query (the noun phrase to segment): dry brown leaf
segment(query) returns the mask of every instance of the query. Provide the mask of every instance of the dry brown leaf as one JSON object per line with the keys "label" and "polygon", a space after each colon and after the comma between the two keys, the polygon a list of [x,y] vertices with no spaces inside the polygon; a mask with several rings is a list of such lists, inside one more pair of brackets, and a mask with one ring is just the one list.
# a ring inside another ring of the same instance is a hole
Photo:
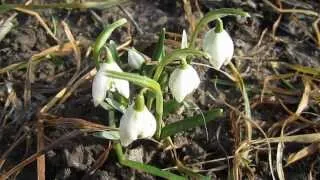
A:
{"label": "dry brown leaf", "polygon": [[319,151],[320,147],[320,143],[314,143],[310,145],[306,147],[305,147],[297,152],[295,153],[291,153],[289,156],[288,161],[287,159],[287,164],[284,166],[287,166],[304,158],[308,156],[310,156],[315,153]]}

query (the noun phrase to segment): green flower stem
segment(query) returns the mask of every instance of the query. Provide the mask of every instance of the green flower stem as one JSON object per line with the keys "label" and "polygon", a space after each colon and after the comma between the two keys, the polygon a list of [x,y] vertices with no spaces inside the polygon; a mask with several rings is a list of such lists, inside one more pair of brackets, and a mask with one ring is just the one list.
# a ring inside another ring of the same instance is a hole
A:
{"label": "green flower stem", "polygon": [[231,16],[229,15],[235,16],[239,15],[245,17],[249,17],[249,14],[240,9],[226,8],[220,8],[222,9],[217,9],[210,12],[205,15],[199,22],[196,26],[195,30],[192,35],[189,47],[191,48],[195,48],[195,42],[200,31],[200,30],[210,22],[226,16]]}
{"label": "green flower stem", "polygon": [[163,114],[163,97],[161,89],[159,83],[145,76],[142,76],[137,74],[124,72],[106,71],[106,76],[113,78],[121,79],[129,81],[141,87],[150,89],[155,95],[156,97],[156,115],[155,115],[157,122],[156,138],[158,139],[160,138],[161,130],[163,122],[162,120]]}
{"label": "green flower stem", "polygon": [[223,21],[219,18],[216,20],[216,25],[215,32],[217,33],[221,33],[224,29]]}
{"label": "green flower stem", "polygon": [[97,38],[93,47],[93,55],[96,65],[97,68],[99,68],[100,57],[100,53],[101,49],[107,41],[111,35],[112,32],[117,28],[127,23],[127,20],[124,18],[122,18],[108,26],[101,32]]}
{"label": "green flower stem", "polygon": [[187,48],[185,49],[180,49],[176,50],[169,55],[165,56],[161,62],[158,65],[155,72],[153,79],[156,81],[158,81],[163,70],[165,66],[174,61],[175,60],[182,60],[186,58],[188,56],[201,56],[208,57],[207,53],[200,51],[192,49]]}
{"label": "green flower stem", "polygon": [[135,110],[140,112],[144,110],[145,105],[145,101],[144,94],[145,89],[142,89],[138,95],[135,100],[134,108]]}

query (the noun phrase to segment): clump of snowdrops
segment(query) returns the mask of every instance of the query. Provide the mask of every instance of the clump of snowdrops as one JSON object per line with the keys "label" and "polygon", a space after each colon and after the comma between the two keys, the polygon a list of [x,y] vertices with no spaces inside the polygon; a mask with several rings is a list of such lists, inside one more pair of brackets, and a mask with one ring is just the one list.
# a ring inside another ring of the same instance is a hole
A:
{"label": "clump of snowdrops", "polygon": [[[150,58],[137,50],[133,47],[127,49],[128,53],[127,62],[128,67],[126,72],[123,71],[115,42],[111,41],[107,43],[112,31],[127,23],[126,19],[121,19],[108,26],[99,36],[94,44],[93,53],[96,64],[97,72],[93,80],[92,87],[92,92],[93,102],[95,106],[100,106],[107,110],[109,114],[109,126],[119,127],[119,131],[107,131],[98,133],[97,135],[114,141],[114,147],[118,156],[119,162],[123,165],[150,173],[157,176],[172,179],[185,179],[185,177],[161,170],[155,167],[126,159],[122,151],[123,148],[142,138],[153,138],[158,141],[161,141],[168,145],[173,145],[170,136],[178,132],[197,126],[201,125],[205,122],[198,116],[167,125],[163,118],[164,110],[164,104],[170,106],[166,103],[174,103],[180,105],[199,87],[201,80],[197,71],[191,64],[193,58],[205,58],[212,67],[219,70],[223,65],[227,65],[231,61],[234,50],[234,45],[232,39],[228,33],[224,28],[221,18],[229,15],[246,17],[250,15],[240,9],[225,9],[220,9],[210,12],[199,21],[194,32],[191,32],[191,40],[189,41],[186,31],[182,31],[181,47],[167,54],[164,47],[165,29],[160,33],[159,40],[153,56]],[[192,176],[204,178],[204,176],[192,172],[192,169],[185,167],[176,157],[175,161],[182,175]],[[215,109],[205,113],[205,119],[211,120],[223,114],[222,109]],[[211,21],[216,21],[216,26],[205,33],[203,37],[198,37],[201,30]],[[168,92],[172,100],[164,102],[163,95]],[[121,112],[122,116],[120,120],[115,119],[115,112]],[[196,41],[198,38],[202,39],[202,45],[197,46]],[[157,63],[148,63],[151,60]],[[101,56],[103,51],[106,56]],[[169,70],[168,66],[173,67]]]}

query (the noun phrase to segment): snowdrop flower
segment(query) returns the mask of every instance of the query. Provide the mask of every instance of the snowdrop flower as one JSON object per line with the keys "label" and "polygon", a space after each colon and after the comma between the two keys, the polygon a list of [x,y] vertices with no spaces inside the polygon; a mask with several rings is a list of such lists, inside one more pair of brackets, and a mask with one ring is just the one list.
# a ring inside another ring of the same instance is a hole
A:
{"label": "snowdrop flower", "polygon": [[156,120],[152,113],[148,110],[144,103],[144,100],[143,95],[139,95],[136,100],[134,104],[130,105],[126,111],[123,115],[120,121],[120,125],[119,129],[120,133],[120,140],[122,145],[126,147],[134,141],[139,138],[150,138],[155,134],[156,130]]}
{"label": "snowdrop flower", "polygon": [[116,92],[127,98],[129,98],[129,82],[125,80],[110,78],[105,75],[105,71],[109,70],[112,71],[123,72],[121,68],[115,63],[117,62],[111,62],[109,63],[101,63],[98,71],[96,75],[93,80],[92,87],[92,93],[94,105],[97,106],[102,103],[105,99],[106,97],[107,91]]}
{"label": "snowdrop flower", "polygon": [[169,88],[173,96],[176,100],[179,103],[183,101],[186,96],[190,94],[196,89],[197,89],[200,83],[200,79],[198,74],[194,68],[190,65],[189,64],[185,64],[175,69],[170,76],[169,81]]}
{"label": "snowdrop flower", "polygon": [[217,27],[212,29],[206,33],[203,42],[203,50],[209,54],[211,56],[209,60],[212,66],[217,69],[220,69],[222,65],[226,65],[227,64],[231,61],[234,51],[234,45],[232,40],[229,34],[223,29],[223,25],[221,20],[218,20]]}
{"label": "snowdrop flower", "polygon": [[133,48],[128,50],[128,63],[131,68],[136,69],[140,69],[143,64],[145,61],[144,57],[136,50]]}

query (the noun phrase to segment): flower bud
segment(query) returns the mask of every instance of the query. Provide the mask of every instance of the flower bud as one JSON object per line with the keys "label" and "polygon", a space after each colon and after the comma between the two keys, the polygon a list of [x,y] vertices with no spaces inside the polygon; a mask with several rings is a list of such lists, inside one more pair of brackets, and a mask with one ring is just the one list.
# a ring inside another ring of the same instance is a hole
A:
{"label": "flower bud", "polygon": [[144,57],[136,50],[133,48],[128,50],[128,63],[131,68],[136,69],[140,69],[143,64],[145,61]]}
{"label": "flower bud", "polygon": [[191,65],[187,64],[186,65],[182,65],[182,66],[175,69],[170,76],[169,81],[169,88],[173,96],[176,100],[179,103],[183,101],[186,96],[190,94],[196,89],[197,89],[200,83],[200,79],[198,74],[194,68]]}
{"label": "flower bud", "polygon": [[120,125],[119,129],[120,133],[120,139],[121,143],[123,146],[127,146],[137,139],[140,138],[151,138],[154,134],[156,131],[156,120],[152,113],[150,112],[144,104],[140,108],[136,108],[135,103],[131,105],[130,105],[126,111],[123,115],[120,121]]}
{"label": "flower bud", "polygon": [[226,65],[227,64],[231,61],[234,51],[234,45],[232,40],[229,34],[224,30],[220,32],[216,32],[215,28],[212,29],[206,33],[203,42],[203,50],[209,54],[211,56],[209,60],[212,66],[217,69],[220,69],[222,65]]}
{"label": "flower bud", "polygon": [[106,76],[105,71],[110,70],[108,71],[113,71],[122,72],[121,68],[114,62],[109,62],[111,63],[102,63],[101,62],[100,67],[93,80],[92,87],[92,93],[94,104],[96,107],[104,101],[106,97],[107,91],[116,92],[116,91],[123,96],[127,98],[129,98],[129,92],[130,94],[129,86],[129,82],[125,80],[111,78]]}
{"label": "flower bud", "polygon": [[187,34],[185,30],[183,30],[181,42],[181,48],[179,49],[183,49],[188,48],[188,43]]}

